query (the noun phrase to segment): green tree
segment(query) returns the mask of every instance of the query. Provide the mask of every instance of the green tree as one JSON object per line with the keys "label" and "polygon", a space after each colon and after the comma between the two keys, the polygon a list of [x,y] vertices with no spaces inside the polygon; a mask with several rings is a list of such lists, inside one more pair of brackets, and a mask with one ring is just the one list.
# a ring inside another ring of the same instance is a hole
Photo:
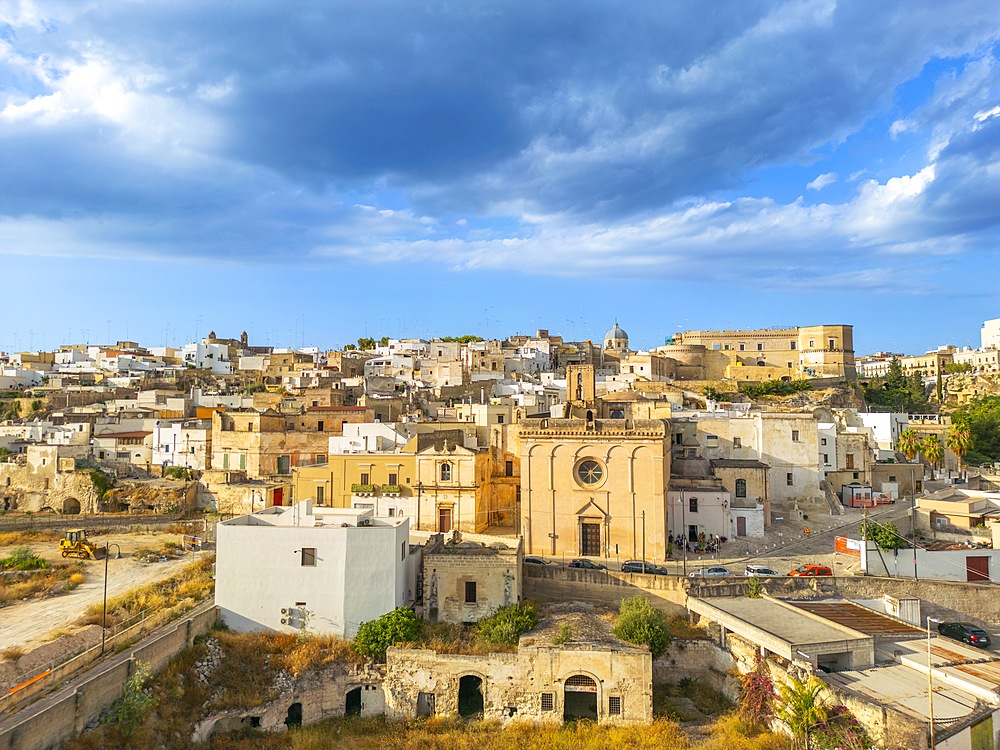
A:
{"label": "green tree", "polygon": [[972,443],[971,438],[971,433],[967,425],[960,423],[957,424],[953,423],[949,428],[946,435],[945,442],[946,447],[952,451],[958,458],[959,462],[959,470],[961,473],[964,456],[969,452]]}
{"label": "green tree", "polygon": [[912,429],[906,429],[900,433],[897,443],[897,450],[906,457],[908,461],[912,461],[921,448],[922,442],[918,433]]}
{"label": "green tree", "polygon": [[828,712],[821,700],[824,684],[812,674],[806,681],[789,676],[789,681],[778,685],[778,706],[777,717],[786,724],[792,734],[794,747],[806,750],[810,747],[809,737],[814,728],[828,720]]}
{"label": "green tree", "polygon": [[376,345],[375,339],[370,337],[366,337],[357,339],[357,348],[363,351],[369,351],[374,349]]}
{"label": "green tree", "polygon": [[42,408],[42,401],[37,399],[36,399],[31,402],[30,407],[31,411],[34,412],[40,411]]}
{"label": "green tree", "polygon": [[413,611],[406,607],[400,607],[374,620],[362,623],[354,639],[354,645],[358,653],[379,661],[385,661],[387,647],[412,641],[416,638],[419,630],[419,622]]}
{"label": "green tree", "polygon": [[379,340],[379,345],[384,347],[388,345],[389,341],[389,337],[387,336],[382,336]]}
{"label": "green tree", "polygon": [[894,523],[890,522],[881,523],[867,519],[864,519],[859,526],[859,533],[863,539],[874,541],[879,548],[885,550],[901,549],[907,546],[908,542],[902,535]]}
{"label": "green tree", "polygon": [[477,626],[477,636],[488,645],[516,645],[521,635],[533,629],[537,624],[538,619],[535,610],[529,605],[512,604],[501,608],[491,616],[480,621]]}
{"label": "green tree", "polygon": [[983,465],[1000,459],[1000,396],[989,396],[973,400],[952,412],[952,421],[966,426],[970,434],[970,446],[967,452],[968,457],[967,462],[976,465]]}
{"label": "green tree", "polygon": [[904,373],[897,358],[890,363],[886,376],[871,379],[863,383],[863,391],[866,402],[876,411],[918,413],[930,411],[930,405],[926,395],[921,377],[915,373],[909,376]]}
{"label": "green tree", "polygon": [[937,467],[943,456],[944,451],[944,447],[939,436],[935,434],[931,434],[924,438],[921,449],[924,455],[931,464],[932,470]]}
{"label": "green tree", "polygon": [[654,659],[666,651],[671,641],[671,633],[662,612],[654,608],[648,599],[640,595],[621,600],[620,611],[613,631],[615,635],[626,642],[648,646]]}

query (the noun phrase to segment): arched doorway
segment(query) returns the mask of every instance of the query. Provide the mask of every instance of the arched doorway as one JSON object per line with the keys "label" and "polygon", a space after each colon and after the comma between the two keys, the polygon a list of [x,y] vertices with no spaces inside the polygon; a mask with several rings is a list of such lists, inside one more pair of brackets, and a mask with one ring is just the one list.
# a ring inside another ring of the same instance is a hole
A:
{"label": "arched doorway", "polygon": [[288,709],[287,715],[284,723],[288,728],[301,727],[302,723],[302,719],[303,711],[301,702],[294,702]]}
{"label": "arched doorway", "polygon": [[482,679],[474,675],[467,675],[460,678],[459,686],[458,705],[459,714],[465,718],[474,718],[482,716],[484,708],[484,700],[482,690]]}
{"label": "arched doorway", "polygon": [[349,691],[346,696],[345,716],[360,716],[362,711],[362,688],[358,687]]}
{"label": "arched doorway", "polygon": [[564,721],[572,721],[582,719],[597,721],[598,716],[597,707],[597,685],[593,679],[584,675],[574,675],[566,679],[564,686]]}
{"label": "arched doorway", "polygon": [[63,514],[79,514],[81,511],[81,505],[78,499],[72,497],[64,499],[63,508]]}

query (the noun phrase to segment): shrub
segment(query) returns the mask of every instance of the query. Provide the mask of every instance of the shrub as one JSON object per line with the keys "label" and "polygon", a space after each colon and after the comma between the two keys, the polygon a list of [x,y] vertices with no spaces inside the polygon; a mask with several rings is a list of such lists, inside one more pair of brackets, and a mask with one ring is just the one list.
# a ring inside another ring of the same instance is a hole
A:
{"label": "shrub", "polygon": [[558,633],[552,640],[553,645],[562,645],[572,640],[574,633],[572,626],[567,623],[562,623]]}
{"label": "shrub", "polygon": [[624,641],[635,644],[648,646],[654,659],[664,653],[671,643],[671,634],[663,613],[655,609],[649,601],[640,595],[622,600],[620,607],[620,613],[614,628],[614,634]]}
{"label": "shrub", "polygon": [[354,640],[355,649],[361,654],[379,661],[385,661],[387,647],[414,640],[418,634],[419,623],[413,611],[405,607],[400,607],[375,620],[362,623]]}
{"label": "shrub", "polygon": [[757,652],[753,670],[741,676],[741,689],[739,711],[741,718],[752,726],[761,727],[767,727],[774,714],[774,704],[775,694],[766,660]]}
{"label": "shrub", "polygon": [[799,392],[812,390],[812,385],[807,379],[789,381],[773,380],[756,383],[745,382],[738,385],[739,392],[754,398],[759,398],[769,396],[787,396]]}
{"label": "shrub", "polygon": [[477,635],[486,644],[509,645],[516,645],[521,635],[529,631],[537,625],[538,619],[533,607],[527,604],[522,605],[514,604],[501,608],[493,615],[480,621],[477,627]]}
{"label": "shrub", "polygon": [[134,732],[152,709],[156,702],[151,689],[146,686],[152,675],[149,665],[143,662],[136,662],[136,670],[128,680],[125,687],[125,691],[117,706],[116,715],[117,722],[123,734],[127,736]]}
{"label": "shrub", "polygon": [[33,549],[25,545],[14,548],[8,557],[0,559],[0,569],[15,570],[23,570],[21,571],[43,569],[49,567],[49,563],[34,553]]}

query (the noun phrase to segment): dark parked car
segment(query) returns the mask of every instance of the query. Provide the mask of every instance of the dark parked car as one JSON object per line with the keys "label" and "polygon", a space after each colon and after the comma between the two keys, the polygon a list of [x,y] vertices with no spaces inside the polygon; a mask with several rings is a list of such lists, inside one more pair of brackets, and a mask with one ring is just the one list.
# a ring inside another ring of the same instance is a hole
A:
{"label": "dark parked car", "polygon": [[553,563],[540,557],[534,556],[527,556],[523,558],[523,564],[538,565],[547,566],[556,565]]}
{"label": "dark parked car", "polygon": [[652,564],[634,560],[628,561],[622,564],[621,571],[627,573],[643,573],[661,575],[669,575],[666,569]]}
{"label": "dark parked car", "polygon": [[944,622],[938,624],[939,633],[944,636],[948,637],[979,648],[988,648],[991,644],[991,639],[988,633],[980,628],[969,623],[955,622]]}
{"label": "dark parked car", "polygon": [[596,570],[607,570],[606,565],[595,563],[587,559],[579,558],[581,559],[574,559],[570,562],[568,567],[573,568]]}

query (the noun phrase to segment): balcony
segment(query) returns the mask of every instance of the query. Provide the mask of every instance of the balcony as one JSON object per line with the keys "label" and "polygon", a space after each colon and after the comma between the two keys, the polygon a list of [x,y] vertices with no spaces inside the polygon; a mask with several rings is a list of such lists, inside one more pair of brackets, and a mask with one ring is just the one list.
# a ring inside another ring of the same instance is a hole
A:
{"label": "balcony", "polygon": [[351,489],[352,493],[359,496],[372,496],[376,494],[376,485],[368,484],[352,484]]}
{"label": "balcony", "polygon": [[381,488],[381,495],[389,497],[395,497],[401,495],[401,486],[397,484],[395,485],[383,485]]}

